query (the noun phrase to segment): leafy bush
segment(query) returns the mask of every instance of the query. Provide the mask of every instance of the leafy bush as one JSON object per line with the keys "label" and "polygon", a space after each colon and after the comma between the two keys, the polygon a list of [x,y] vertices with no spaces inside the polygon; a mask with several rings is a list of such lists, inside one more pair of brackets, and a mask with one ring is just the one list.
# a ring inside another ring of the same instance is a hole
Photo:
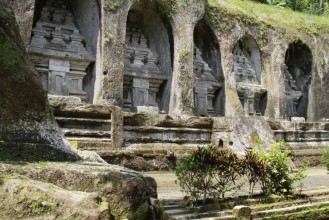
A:
{"label": "leafy bush", "polygon": [[326,166],[326,167],[329,172],[329,146],[326,146],[322,155],[322,161]]}
{"label": "leafy bush", "polygon": [[306,177],[306,175],[303,171],[307,168],[303,167],[294,173],[292,172],[292,168],[288,165],[291,159],[289,155],[290,151],[287,149],[283,149],[284,145],[283,141],[279,142],[275,143],[270,146],[270,150],[268,153],[265,149],[261,148],[254,150],[254,152],[259,169],[255,171],[255,175],[259,174],[257,179],[260,183],[262,187],[263,193],[268,194],[266,195],[272,194],[283,195],[292,193],[293,183]]}
{"label": "leafy bush", "polygon": [[[226,192],[230,191],[237,187],[236,180],[243,176],[246,178],[249,184],[249,192],[252,196],[255,184],[260,183],[264,194],[268,195],[271,194],[284,195],[292,193],[293,183],[300,180],[306,176],[303,171],[307,168],[304,167],[293,173],[289,163],[291,159],[289,150],[283,150],[284,142],[278,142],[270,146],[269,153],[263,148],[254,149],[246,152],[245,158],[240,159],[235,152],[230,151],[218,150],[211,146],[204,148],[199,148],[193,152],[190,156],[182,159],[177,163],[176,172],[178,182],[184,192],[190,197],[193,203],[202,198],[204,204],[207,198],[215,200],[224,198]],[[329,159],[329,149],[328,154]]]}
{"label": "leafy bush", "polygon": [[176,172],[178,182],[184,192],[195,202],[202,197],[204,204],[207,198],[223,198],[225,193],[231,189],[228,186],[236,180],[241,174],[239,173],[240,165],[240,161],[237,155],[230,151],[225,152],[223,151],[217,151],[212,145],[205,148],[199,148],[192,152],[191,156],[182,159],[177,163]]}
{"label": "leafy bush", "polygon": [[253,195],[253,191],[256,184],[256,183],[261,182],[262,178],[267,174],[269,168],[265,162],[266,161],[261,160],[256,152],[257,151],[252,150],[251,151],[247,151],[245,157],[243,166],[244,168],[244,175],[247,179],[249,184],[249,195],[251,196]]}

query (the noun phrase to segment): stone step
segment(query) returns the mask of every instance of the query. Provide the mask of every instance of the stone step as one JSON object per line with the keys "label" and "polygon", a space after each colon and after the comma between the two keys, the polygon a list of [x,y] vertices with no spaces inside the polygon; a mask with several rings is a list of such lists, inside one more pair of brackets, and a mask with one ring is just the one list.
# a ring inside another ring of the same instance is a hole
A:
{"label": "stone step", "polygon": [[164,132],[187,133],[197,134],[204,133],[212,133],[212,130],[210,129],[198,128],[191,128],[173,127],[170,128],[166,127],[147,126],[124,126],[124,131],[131,131],[141,133],[155,133]]}
{"label": "stone step", "polygon": [[70,141],[75,141],[89,143],[99,142],[102,143],[111,142],[111,138],[105,137],[95,137],[97,138],[89,137],[82,137],[70,136],[72,137],[68,137],[66,138]]}
{"label": "stone step", "polygon": [[110,140],[111,136],[111,131],[92,130],[82,129],[67,129],[65,128],[61,130],[63,130],[66,137],[86,137],[109,138]]}
{"label": "stone step", "polygon": [[55,117],[56,120],[61,122],[65,122],[68,121],[74,123],[111,123],[111,119],[106,119],[90,118],[82,118],[66,117]]}
{"label": "stone step", "polygon": [[187,209],[177,209],[175,210],[165,210],[165,215],[166,213],[169,217],[170,215],[170,219],[180,220],[197,219],[209,219],[214,220],[212,219],[222,218],[224,219],[230,216],[232,216],[232,212],[231,210],[217,211],[211,211],[199,213],[194,213]]}
{"label": "stone step", "polygon": [[274,215],[279,215],[286,216],[290,214],[290,213],[294,213],[310,208],[318,208],[329,205],[329,201],[324,201],[320,202],[310,203],[300,205],[290,206],[292,207],[276,208],[268,210],[252,212],[252,215],[253,219],[269,219],[273,218]]}
{"label": "stone step", "polygon": [[85,150],[94,151],[98,152],[107,151],[112,148],[112,143],[110,138],[104,138],[100,137],[96,138],[84,137],[69,137],[67,138],[69,141],[73,141],[77,142],[77,148],[80,150]]}
{"label": "stone step", "polygon": [[60,117],[56,117],[56,120],[59,125],[61,128],[74,129],[81,129],[100,130],[107,130],[107,131],[111,130],[111,120],[109,119],[103,119],[83,118],[78,118]]}
{"label": "stone step", "polygon": [[329,131],[325,130],[319,130],[315,131],[311,130],[310,131],[290,130],[275,130],[274,133],[277,140],[283,140],[288,143],[291,142],[316,142],[329,141]]}
{"label": "stone step", "polygon": [[106,119],[110,119],[112,114],[110,106],[101,105],[85,104],[61,104],[55,105],[57,104],[52,104],[53,110],[54,108],[54,113],[55,117],[66,117],[75,118],[73,117],[80,118],[87,118]]}
{"label": "stone step", "polygon": [[[266,214],[273,215],[284,212],[286,209],[288,214],[292,212],[297,212],[306,208],[311,207],[316,207],[320,206],[329,205],[329,189],[323,187],[319,189],[309,190],[302,194],[308,197],[297,199],[287,201],[284,197],[282,200],[278,197],[275,199],[279,199],[278,202],[270,203],[272,202],[264,203],[260,203],[259,198],[247,199],[245,202],[252,210],[253,219],[263,219],[268,215]],[[180,210],[183,209],[180,205],[181,201],[176,200],[171,201],[163,201],[164,205],[169,209],[164,212],[172,219],[179,220],[192,219],[207,220],[205,219],[214,220],[219,220],[234,219],[234,217],[231,210],[212,211],[208,211],[200,213],[192,213],[192,210],[188,213],[180,214],[179,212],[171,211],[169,210],[176,209]]]}
{"label": "stone step", "polygon": [[176,216],[180,216],[190,214],[190,210],[183,208],[177,208],[175,209],[165,210],[165,213],[170,216],[172,217]]}
{"label": "stone step", "polygon": [[292,155],[295,156],[321,156],[323,153],[323,149],[304,149],[302,150],[292,150]]}
{"label": "stone step", "polygon": [[164,210],[168,210],[177,209],[181,207],[181,205],[179,204],[172,204],[170,205],[165,205],[163,206]]}
{"label": "stone step", "polygon": [[142,126],[138,127],[130,126],[124,126],[124,138],[125,142],[130,144],[141,143],[143,144],[148,143],[162,143],[167,145],[170,144],[209,144],[211,141],[211,129],[182,128],[170,128]]}
{"label": "stone step", "polygon": [[208,145],[210,142],[210,140],[206,139],[197,139],[179,138],[171,138],[173,139],[161,138],[143,137],[132,137],[130,138],[125,138],[124,140],[130,144],[143,143],[143,144],[158,143],[162,143],[163,145],[178,144],[191,144],[198,145],[203,144]]}

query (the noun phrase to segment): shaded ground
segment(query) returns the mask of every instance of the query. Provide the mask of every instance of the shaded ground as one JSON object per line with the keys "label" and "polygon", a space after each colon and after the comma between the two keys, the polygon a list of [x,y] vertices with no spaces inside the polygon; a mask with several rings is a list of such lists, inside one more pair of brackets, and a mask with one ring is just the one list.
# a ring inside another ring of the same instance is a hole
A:
{"label": "shaded ground", "polygon": [[[174,172],[145,172],[146,175],[153,177],[156,181],[158,185],[158,199],[182,199],[184,195],[180,190],[180,186],[175,183],[176,177]],[[306,172],[308,176],[300,182],[296,183],[295,186],[301,185],[299,183],[303,183],[303,191],[314,190],[325,188],[329,188],[329,174],[324,166],[319,166],[317,167],[313,167],[309,168]],[[227,194],[232,196],[237,195],[248,195],[248,185],[246,182],[238,192]],[[255,188],[255,193],[259,192],[261,187],[257,186]],[[244,182],[244,180],[240,180],[240,183]],[[300,190],[297,186],[295,190]]]}

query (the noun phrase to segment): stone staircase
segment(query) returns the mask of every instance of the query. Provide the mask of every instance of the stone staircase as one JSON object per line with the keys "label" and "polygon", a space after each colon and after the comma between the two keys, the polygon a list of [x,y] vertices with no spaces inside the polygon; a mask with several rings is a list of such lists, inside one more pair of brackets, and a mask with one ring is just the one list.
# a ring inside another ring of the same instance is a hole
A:
{"label": "stone staircase", "polygon": [[[148,117],[144,118],[146,116],[132,115],[126,114],[124,118],[124,140],[126,147],[135,148],[147,148],[159,145],[165,146],[169,149],[173,146],[182,146],[189,147],[206,146],[211,143],[212,131],[212,121],[207,119],[191,121],[176,121],[166,118],[169,116],[161,115],[156,119],[153,119]],[[151,122],[147,122],[148,119]]]}
{"label": "stone staircase", "polygon": [[[291,198],[287,200],[285,198],[277,197],[261,198],[259,197],[250,199],[246,198],[245,199],[229,200],[228,201],[218,205],[210,205],[202,207],[197,207],[193,208],[194,212],[182,206],[181,201],[175,200],[165,200],[163,201],[165,217],[166,220],[186,220],[190,219],[207,220],[230,220],[237,219],[233,214],[232,208],[237,205],[245,205],[251,208],[251,216],[253,220],[258,219],[286,219],[289,217],[297,216],[297,214],[303,212],[302,214],[314,212],[313,215],[318,216],[318,210],[322,210],[322,215],[329,216],[329,188],[319,188],[321,189],[312,190],[304,192],[300,198]],[[307,218],[295,217],[294,219],[309,219]],[[312,218],[315,219],[327,219],[325,218]]]}
{"label": "stone staircase", "polygon": [[111,148],[111,111],[104,106],[90,105],[85,104],[83,105],[76,105],[66,106],[66,105],[54,108],[54,112],[55,118],[57,122],[62,129],[66,136],[68,140],[82,150],[100,151]]}

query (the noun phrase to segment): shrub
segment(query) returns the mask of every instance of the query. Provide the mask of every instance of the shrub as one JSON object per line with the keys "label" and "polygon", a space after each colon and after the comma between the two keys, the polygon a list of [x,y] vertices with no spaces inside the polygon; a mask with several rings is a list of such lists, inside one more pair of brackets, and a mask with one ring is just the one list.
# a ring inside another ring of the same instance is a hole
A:
{"label": "shrub", "polygon": [[[215,200],[224,198],[226,192],[232,190],[236,187],[236,180],[242,176],[245,176],[249,184],[249,194],[253,196],[253,191],[256,184],[260,183],[264,194],[268,195],[271,194],[284,195],[292,193],[293,183],[307,176],[303,172],[307,167],[303,167],[294,173],[289,165],[291,159],[289,155],[290,153],[288,149],[283,150],[284,141],[270,145],[269,153],[263,148],[255,149],[248,151],[243,159],[240,159],[237,154],[231,151],[218,150],[211,146],[204,148],[199,148],[192,152],[190,156],[182,159],[177,163],[176,172],[178,182],[182,189],[194,204],[199,199],[203,198],[203,204],[208,197]],[[327,155],[329,159],[329,149]]]}
{"label": "shrub", "polygon": [[195,202],[202,197],[204,204],[207,198],[217,199],[218,197],[223,198],[225,193],[231,189],[228,186],[232,183],[234,186],[234,182],[241,174],[240,160],[236,154],[230,151],[225,152],[216,150],[213,146],[209,146],[205,148],[199,148],[193,152],[189,157],[184,158],[179,161],[176,167],[176,173],[179,185],[181,186],[183,192],[190,196],[193,202]]}
{"label": "shrub", "polygon": [[259,163],[264,163],[265,168],[263,173],[260,172],[261,176],[259,178],[263,191],[266,195],[270,194],[284,195],[292,193],[293,183],[306,177],[304,171],[307,167],[302,166],[302,168],[293,173],[289,163],[291,160],[290,155],[289,157],[290,151],[287,149],[283,149],[284,145],[283,141],[275,143],[270,146],[270,151],[266,153],[265,149],[261,148],[255,151],[256,156],[257,155]]}
{"label": "shrub", "polygon": [[262,178],[265,176],[268,171],[269,168],[265,162],[266,161],[261,160],[256,152],[257,151],[252,150],[246,152],[245,158],[243,162],[244,172],[244,174],[248,181],[249,185],[249,195],[252,196],[256,183],[261,182]]}
{"label": "shrub", "polygon": [[222,150],[216,152],[216,160],[214,166],[214,170],[213,179],[216,189],[212,197],[221,199],[224,198],[226,192],[230,191],[234,189],[236,184],[235,182],[242,174],[243,176],[243,160],[239,159],[236,153],[233,152],[229,150],[227,151],[222,151]]}

